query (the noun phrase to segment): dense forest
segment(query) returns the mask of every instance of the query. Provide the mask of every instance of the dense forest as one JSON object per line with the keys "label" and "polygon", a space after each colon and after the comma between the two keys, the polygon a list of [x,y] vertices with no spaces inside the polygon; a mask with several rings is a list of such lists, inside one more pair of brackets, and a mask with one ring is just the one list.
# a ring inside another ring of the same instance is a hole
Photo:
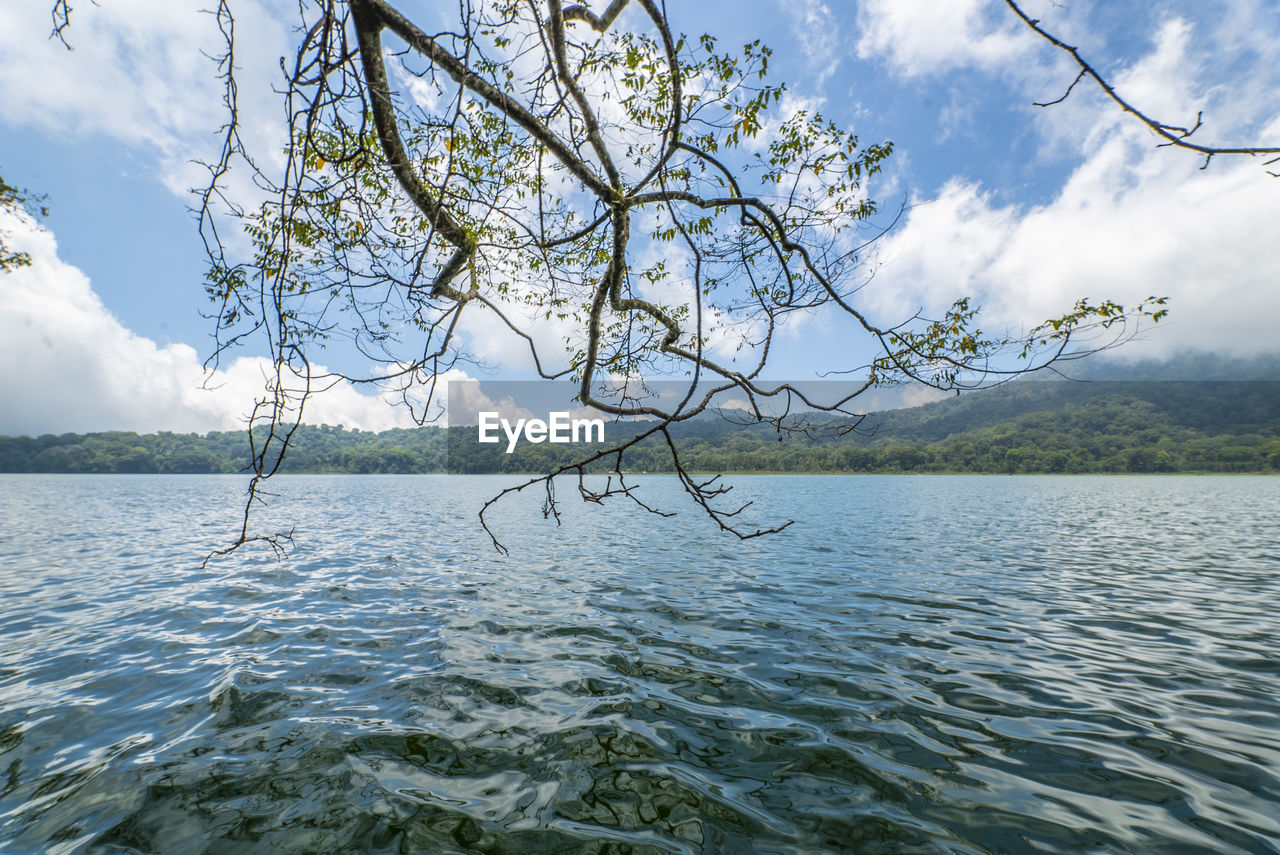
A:
{"label": "dense forest", "polygon": [[[1026,381],[918,407],[872,414],[854,433],[828,429],[810,436],[782,433],[765,424],[738,425],[721,418],[702,418],[675,428],[683,459],[692,470],[721,472],[874,473],[919,472],[1028,473],[1223,472],[1280,472],[1280,382]],[[330,426],[303,426],[282,471],[300,473],[538,472],[567,460],[582,447],[520,444],[512,454],[503,453],[504,445],[476,445],[474,427],[401,429],[375,433]],[[0,438],[0,473],[236,473],[247,467],[249,450],[244,432],[197,434],[108,432],[82,435]],[[669,458],[652,438],[627,452],[622,467],[631,472],[669,471]],[[636,429],[634,425],[610,425],[611,442]]]}

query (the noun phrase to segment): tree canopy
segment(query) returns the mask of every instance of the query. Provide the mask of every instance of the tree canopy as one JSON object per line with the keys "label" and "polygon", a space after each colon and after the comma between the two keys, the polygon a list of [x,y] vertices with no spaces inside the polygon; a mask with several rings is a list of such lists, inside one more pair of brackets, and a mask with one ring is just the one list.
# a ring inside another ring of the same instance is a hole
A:
{"label": "tree canopy", "polygon": [[[1268,472],[1280,471],[1280,384],[1273,381],[1129,381],[1083,383],[1026,381],[917,407],[872,414],[859,431],[827,430],[781,442],[771,426],[704,417],[671,425],[685,466],[696,473],[844,473],[958,472],[963,473]],[[482,473],[535,474],[572,462],[580,447],[522,443],[511,453],[477,443],[474,427],[425,427],[372,432],[303,424],[296,432],[282,472],[375,474]],[[143,434],[113,432],[0,438],[0,472],[231,474],[250,466],[243,432]],[[652,436],[628,450],[625,464],[631,473],[673,473],[671,456],[659,438]],[[609,461],[600,460],[589,471],[609,475]],[[632,434],[647,429],[648,423],[636,422]]]}
{"label": "tree canopy", "polygon": [[[233,2],[221,0],[213,11],[227,47],[220,61],[227,117],[221,151],[199,200],[200,226],[211,261],[206,288],[216,307],[216,361],[242,345],[268,350],[276,372],[254,413],[252,505],[260,481],[278,471],[311,393],[342,380],[395,390],[421,421],[436,415],[438,385],[448,370],[473,361],[463,330],[478,315],[485,335],[506,335],[526,348],[539,377],[574,379],[581,404],[615,416],[652,419],[650,431],[513,488],[543,484],[553,512],[552,477],[611,459],[620,476],[601,491],[578,479],[584,499],[633,495],[621,476],[623,455],[633,442],[659,437],[688,493],[722,528],[748,538],[767,530],[738,528],[719,482],[694,479],[682,464],[672,425],[700,414],[726,389],[746,397],[757,419],[787,425],[756,402],[781,397],[807,410],[854,417],[856,395],[877,386],[912,382],[954,391],[984,386],[1113,345],[1166,313],[1159,296],[1135,306],[1082,300],[1020,334],[986,332],[970,299],[896,318],[873,317],[858,301],[871,271],[863,264],[878,207],[868,190],[894,145],[797,106],[770,70],[770,48],[759,42],[726,47],[710,34],[687,36],[657,0],[613,0],[604,8],[525,0],[460,5],[443,29],[389,0],[304,0],[298,4],[297,51],[282,64],[287,131],[282,152],[250,152],[240,137]],[[762,380],[791,316],[818,312],[838,318],[861,345],[831,355],[829,371],[865,379],[835,400],[816,400],[794,387]],[[637,396],[635,381],[652,376],[685,378],[689,393],[673,407]],[[380,367],[365,374],[317,370],[319,354],[345,348]],[[63,39],[71,10],[61,1],[54,6],[55,36]],[[258,190],[246,197],[228,179],[249,172]]]}
{"label": "tree canopy", "polygon": [[[48,211],[44,204],[44,198],[24,189],[9,185],[0,174],[0,215],[15,215],[20,217],[47,216]],[[0,222],[0,273],[6,273],[31,264],[30,254],[24,251],[16,250],[10,246],[4,224]]]}

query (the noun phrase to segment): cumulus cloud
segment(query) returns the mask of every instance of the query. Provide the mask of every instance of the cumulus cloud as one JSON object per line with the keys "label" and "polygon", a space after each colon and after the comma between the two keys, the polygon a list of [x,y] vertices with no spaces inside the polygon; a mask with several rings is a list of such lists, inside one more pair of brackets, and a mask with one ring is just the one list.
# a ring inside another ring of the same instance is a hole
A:
{"label": "cumulus cloud", "polygon": [[496,386],[501,390],[509,393],[504,395],[501,391],[494,396],[486,392],[486,386],[479,381],[458,376],[448,381],[447,424],[453,426],[478,425],[480,413],[497,413],[499,417],[513,423],[522,419],[531,419],[535,417],[531,410],[518,404],[512,391],[519,391],[524,384],[530,391],[538,388],[536,382],[525,383],[497,381]]}
{"label": "cumulus cloud", "polygon": [[[179,196],[208,179],[195,160],[214,161],[221,143],[218,130],[226,120],[222,86],[214,60],[226,50],[215,19],[200,3],[157,3],[152,0],[115,0],[101,5],[76,4],[67,38],[75,49],[69,52],[56,40],[48,39],[50,3],[6,3],[0,37],[0,111],[8,124],[35,126],[56,135],[105,136],[156,155],[161,166],[156,177]],[[236,4],[236,66],[242,134],[259,157],[270,157],[278,147],[279,122],[261,121],[278,115],[278,98],[270,89],[281,73],[274,60],[287,52],[287,30],[259,4],[249,0]]]}
{"label": "cumulus cloud", "polygon": [[[1035,205],[1007,203],[977,181],[953,176],[933,197],[912,210],[905,225],[881,243],[876,283],[863,294],[887,322],[923,307],[934,315],[959,296],[976,295],[988,308],[988,324],[1019,330],[1061,313],[1082,296],[1134,302],[1150,295],[1171,296],[1171,317],[1128,352],[1160,357],[1190,348],[1249,353],[1275,349],[1271,319],[1280,309],[1277,268],[1269,248],[1280,244],[1280,193],[1256,161],[1217,159],[1201,171],[1202,159],[1155,145],[1156,140],[1139,123],[1088,90],[1037,116],[1035,125],[1046,146],[1077,161],[1065,183],[1047,202]],[[1235,139],[1280,140],[1280,100],[1249,79],[1232,86],[1206,57],[1243,36],[1238,14],[1227,25],[1168,17],[1155,29],[1149,53],[1111,75],[1118,90],[1159,117],[1176,117],[1203,108],[1212,125],[1196,134],[1206,143]],[[905,74],[937,72],[956,64],[983,65],[992,54],[953,44],[930,55],[902,25],[914,4],[872,4],[869,15],[888,16],[889,27],[870,37]],[[980,3],[964,2],[947,14],[967,14],[980,21]],[[1031,76],[1043,84],[1048,64]],[[994,37],[993,31],[980,31],[978,43]]]}
{"label": "cumulus cloud", "polygon": [[[240,357],[208,376],[195,349],[181,342],[162,346],[127,329],[101,302],[84,273],[59,259],[54,235],[7,213],[2,224],[15,248],[31,253],[32,265],[0,277],[0,364],[7,368],[0,376],[0,433],[9,435],[72,431],[127,430],[149,432],[158,430],[197,431],[244,428],[255,399],[262,396],[272,365],[261,357]],[[405,407],[391,407],[391,395],[365,395],[344,382],[308,400],[304,421],[376,430],[413,424]]]}
{"label": "cumulus cloud", "polygon": [[1061,313],[1082,296],[1133,302],[1150,295],[1171,296],[1171,319],[1142,343],[1146,355],[1163,355],[1189,347],[1237,352],[1274,349],[1273,318],[1280,309],[1277,268],[1267,247],[1280,245],[1280,199],[1273,183],[1252,163],[1222,164],[1202,173],[1195,163],[1150,150],[1148,141],[1117,134],[1084,162],[1050,203],[1029,207],[997,204],[979,184],[955,180],[948,184],[937,199],[914,210],[905,228],[890,236],[881,247],[881,266],[873,286],[864,293],[885,316],[904,316],[922,305],[935,311],[961,296],[976,295],[988,306],[990,321],[1016,329]]}
{"label": "cumulus cloud", "polygon": [[901,74],[912,77],[973,65],[985,68],[1001,67],[1025,53],[1032,44],[1031,39],[1008,23],[997,25],[989,0],[948,0],[940,3],[935,0],[869,0],[860,5],[859,25],[862,32],[855,49],[863,59],[877,58],[886,60]]}

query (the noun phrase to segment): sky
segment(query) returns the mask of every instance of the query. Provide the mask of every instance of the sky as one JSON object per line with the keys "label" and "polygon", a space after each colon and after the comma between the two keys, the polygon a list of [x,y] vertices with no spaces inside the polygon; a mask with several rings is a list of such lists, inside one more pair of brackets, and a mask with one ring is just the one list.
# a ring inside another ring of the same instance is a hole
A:
{"label": "sky", "polygon": [[[1033,102],[1057,99],[1076,75],[1067,57],[1028,31],[1002,3],[985,0],[713,0],[668,5],[675,30],[716,33],[728,45],[761,38],[775,49],[773,68],[794,98],[871,140],[893,140],[896,153],[868,189],[888,214],[907,204],[907,213],[872,250],[874,278],[858,297],[875,318],[898,318],[970,295],[986,307],[988,326],[1016,328],[1062,312],[1082,296],[1132,301],[1151,295],[1170,296],[1170,319],[1121,351],[1124,358],[1173,356],[1199,350],[1246,356],[1275,351],[1280,303],[1280,185],[1255,158],[1203,160],[1169,148],[1083,83],[1060,105],[1039,109]],[[218,32],[199,0],[111,0],[75,5],[70,53],[50,38],[49,4],[33,0],[0,6],[0,174],[10,183],[48,194],[51,214],[39,227],[11,218],[0,224],[34,263],[0,278],[0,435],[121,430],[203,431],[240,428],[264,384],[264,360],[250,349],[206,372],[212,323],[203,289],[204,255],[189,208],[202,175],[196,161],[215,156],[223,117],[213,62]],[[1088,57],[1132,103],[1173,124],[1191,123],[1203,110],[1202,144],[1280,146],[1280,3],[1272,2],[1028,2],[1026,9]],[[268,151],[280,132],[279,57],[291,54],[290,2],[237,0],[238,62],[245,133],[251,146]],[[846,333],[821,317],[781,333],[771,376],[804,379],[828,368]],[[411,424],[408,413],[375,394],[341,385],[312,400],[306,420],[375,430]],[[528,376],[514,351],[482,353],[504,376]]]}

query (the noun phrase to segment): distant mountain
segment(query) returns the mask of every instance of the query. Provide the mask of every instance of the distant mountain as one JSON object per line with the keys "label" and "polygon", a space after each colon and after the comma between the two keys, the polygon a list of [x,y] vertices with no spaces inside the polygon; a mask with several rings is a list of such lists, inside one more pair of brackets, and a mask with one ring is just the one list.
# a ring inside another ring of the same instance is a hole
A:
{"label": "distant mountain", "polygon": [[[913,408],[888,411],[870,416],[867,423],[875,428],[877,437],[887,441],[938,442],[956,434],[1053,415],[1065,428],[1080,426],[1086,431],[1106,434],[1142,415],[1148,424],[1193,429],[1211,435],[1274,431],[1280,421],[1280,382],[1254,381],[1167,381],[1157,380],[1022,381]],[[1100,408],[1111,414],[1104,420],[1093,418],[1085,425],[1077,425],[1082,417],[1095,415]]]}
{"label": "distant mountain", "polygon": [[[1132,380],[1229,381],[1253,380],[1258,381],[1280,381],[1280,353],[1264,354],[1247,357],[1239,357],[1200,351],[1191,351],[1166,359],[1129,360],[1119,356],[1113,357],[1097,356],[1061,365],[1061,373],[1072,379],[1093,380]],[[1055,375],[1042,371],[1035,379],[1052,379]]]}
{"label": "distant mountain", "polygon": [[[713,472],[1270,472],[1280,471],[1280,381],[1025,381],[920,406],[871,414],[854,433],[820,429],[808,435],[781,433],[768,424],[738,425],[722,419],[698,419],[672,427],[688,469]],[[282,471],[303,473],[539,472],[570,461],[580,447],[522,443],[509,455],[504,445],[478,445],[474,427],[426,428],[370,433],[326,426],[302,426]],[[112,432],[84,435],[0,438],[0,472],[226,473],[245,470],[249,460],[244,432],[146,435]],[[622,466],[629,471],[663,472],[671,469],[668,450],[660,439],[651,437],[625,453]],[[610,442],[645,425],[610,425]]]}

